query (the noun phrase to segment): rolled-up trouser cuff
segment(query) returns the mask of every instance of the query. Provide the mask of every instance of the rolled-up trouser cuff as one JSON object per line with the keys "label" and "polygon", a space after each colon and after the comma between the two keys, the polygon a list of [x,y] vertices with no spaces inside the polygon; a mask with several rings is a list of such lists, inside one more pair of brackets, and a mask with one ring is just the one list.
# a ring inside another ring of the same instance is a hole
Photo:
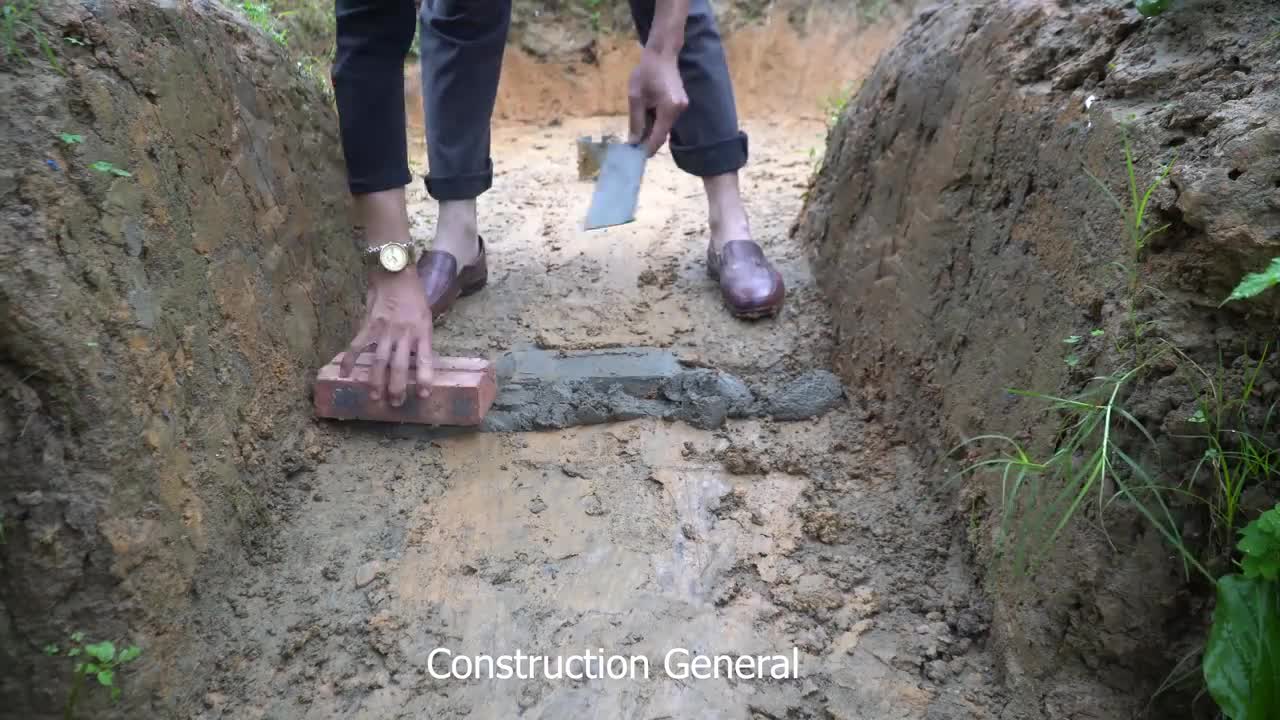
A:
{"label": "rolled-up trouser cuff", "polygon": [[397,170],[390,170],[366,177],[359,177],[351,176],[348,183],[351,194],[356,195],[366,194],[405,187],[413,180],[408,168],[404,167]]}
{"label": "rolled-up trouser cuff", "polygon": [[439,201],[464,200],[474,199],[492,187],[493,175],[493,164],[491,158],[487,162],[487,171],[480,173],[439,177],[429,175],[424,179],[428,193],[435,199]]}
{"label": "rolled-up trouser cuff", "polygon": [[676,165],[685,172],[700,177],[710,177],[735,172],[744,167],[748,159],[748,136],[742,131],[735,137],[702,146],[683,146],[672,143],[671,152]]}

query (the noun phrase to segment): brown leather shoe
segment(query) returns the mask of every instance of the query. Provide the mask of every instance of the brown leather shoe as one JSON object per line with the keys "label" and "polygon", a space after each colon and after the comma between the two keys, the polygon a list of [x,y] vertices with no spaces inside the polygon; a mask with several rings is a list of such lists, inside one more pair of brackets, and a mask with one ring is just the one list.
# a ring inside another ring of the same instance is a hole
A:
{"label": "brown leather shoe", "polygon": [[710,277],[719,281],[723,300],[733,316],[745,319],[757,319],[775,315],[782,307],[785,296],[785,287],[781,275],[768,261],[759,245],[749,239],[725,242],[719,254],[709,246],[707,252],[707,270]]}
{"label": "brown leather shoe", "polygon": [[426,292],[433,319],[442,316],[459,297],[473,294],[483,288],[487,282],[487,266],[484,240],[481,236],[478,240],[479,247],[476,259],[470,264],[459,269],[457,258],[450,253],[442,251],[429,251],[422,255],[417,264],[417,270]]}

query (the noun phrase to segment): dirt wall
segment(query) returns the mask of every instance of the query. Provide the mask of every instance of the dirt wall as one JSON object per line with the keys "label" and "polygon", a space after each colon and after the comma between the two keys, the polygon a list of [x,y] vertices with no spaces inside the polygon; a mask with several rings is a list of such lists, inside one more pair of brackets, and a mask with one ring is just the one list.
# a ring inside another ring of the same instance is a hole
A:
{"label": "dirt wall", "polygon": [[[741,120],[745,126],[788,118],[822,119],[829,106],[847,98],[853,86],[896,38],[899,26],[890,20],[865,28],[842,12],[802,30],[779,16],[726,34],[725,45]],[[621,115],[627,114],[627,81],[639,58],[641,47],[629,33],[595,39],[590,61],[541,59],[513,43],[507,49],[495,115],[499,121],[547,123],[566,117]],[[422,114],[420,74],[415,66],[406,75],[406,101],[410,116],[420,123]],[[858,42],[848,42],[852,34]]]}
{"label": "dirt wall", "polygon": [[[0,398],[0,500],[4,539],[0,552],[0,717],[60,717],[72,666],[68,657],[45,658],[40,648],[83,630],[86,642],[107,639],[141,645],[143,656],[118,677],[126,692],[120,711],[131,717],[164,717],[165,688],[182,683],[174,659],[191,653],[187,633],[174,619],[224,563],[253,550],[255,533],[271,531],[274,486],[314,460],[306,421],[307,375],[346,340],[361,294],[347,230],[343,174],[332,111],[316,87],[300,77],[275,47],[217,3],[49,1],[41,3],[15,39],[27,57],[8,53],[0,70],[0,227]],[[40,54],[37,32],[56,48],[57,69]],[[90,694],[81,711],[99,704]]]}
{"label": "dirt wall", "polygon": [[[1200,2],[1145,21],[1125,2],[952,2],[922,11],[856,94],[832,134],[822,168],[794,230],[813,251],[819,280],[836,310],[841,349],[833,362],[887,424],[934,458],[939,487],[957,463],[942,456],[953,444],[982,432],[1006,432],[1037,448],[1051,448],[1060,419],[1005,388],[1069,394],[1131,362],[1135,345],[1119,341],[1139,325],[1145,348],[1177,348],[1139,375],[1127,400],[1134,415],[1160,440],[1145,457],[1169,484],[1187,483],[1204,445],[1179,439],[1203,394],[1183,358],[1236,379],[1274,338],[1275,298],[1217,308],[1245,271],[1262,269],[1280,248],[1280,53],[1269,35],[1269,2]],[[990,484],[966,487],[955,521],[966,522],[998,603],[992,639],[1004,660],[1003,673],[1016,697],[1008,717],[1127,717],[1141,709],[1162,682],[1201,645],[1209,607],[1204,584],[1189,579],[1156,532],[1122,504],[1100,515],[1090,506],[1033,576],[1020,579],[992,558],[1000,489]],[[1173,158],[1170,180],[1153,194],[1150,227],[1169,225],[1137,259],[1137,293],[1114,267],[1134,263],[1120,215],[1084,171],[1091,171],[1127,199],[1122,141],[1127,134],[1143,187]],[[1157,699],[1155,717],[1184,716],[1196,690],[1194,664],[1188,684]],[[1201,508],[1179,508],[1188,540],[1212,554]],[[1255,399],[1263,406],[1276,398],[1274,382]],[[1274,496],[1275,487],[1262,487],[1254,502]],[[1087,338],[1078,348],[1063,344],[1071,336]],[[1277,371],[1268,361],[1262,382]]]}

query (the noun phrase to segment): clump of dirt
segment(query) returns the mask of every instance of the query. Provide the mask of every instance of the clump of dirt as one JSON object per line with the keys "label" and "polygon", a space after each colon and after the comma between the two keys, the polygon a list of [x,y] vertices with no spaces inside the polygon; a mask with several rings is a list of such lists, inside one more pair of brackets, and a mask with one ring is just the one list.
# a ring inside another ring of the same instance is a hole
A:
{"label": "clump of dirt", "polygon": [[361,293],[342,203],[347,196],[331,111],[319,91],[282,60],[279,49],[216,3],[42,1],[30,21],[57,52],[58,69],[45,61],[29,31],[16,36],[27,59],[10,52],[0,70],[0,224],[7,228],[0,241],[0,485],[4,543],[0,545],[0,691],[8,714],[34,718],[63,705],[69,660],[43,657],[40,648],[83,630],[87,642],[108,639],[139,644],[145,653],[130,669],[134,702],[174,680],[164,678],[184,639],[177,615],[199,591],[194,578],[241,556],[255,529],[273,522],[275,481],[315,465],[321,452],[305,411],[307,376],[346,339]]}
{"label": "clump of dirt", "polygon": [[[1070,4],[959,2],[922,11],[842,113],[794,233],[817,256],[818,280],[834,304],[839,337],[835,362],[843,377],[898,434],[934,457],[939,479],[953,470],[942,451],[981,432],[1006,432],[1039,449],[1051,444],[1060,422],[1038,405],[1005,393],[1007,387],[1070,395],[1091,378],[1134,367],[1136,352],[1150,360],[1123,399],[1159,441],[1143,455],[1170,485],[1187,483],[1205,444],[1173,436],[1203,434],[1187,424],[1209,385],[1193,364],[1221,378],[1221,393],[1239,393],[1274,334],[1276,298],[1218,308],[1243,273],[1263,268],[1280,250],[1280,58],[1264,20],[1273,6],[1266,2],[1202,2],[1145,21],[1125,4],[1097,1]],[[973,486],[963,494],[976,523],[972,534],[997,600],[993,628],[1017,711],[1048,718],[1128,716],[1202,641],[1208,602],[1205,585],[1187,578],[1172,552],[1135,512],[1090,510],[1029,580],[1017,581],[991,557],[1000,489]],[[1136,257],[1118,212],[1085,171],[1098,175],[1126,205],[1124,138],[1131,144],[1141,191],[1172,160],[1170,178],[1152,195],[1148,227],[1169,226]],[[1201,506],[1179,507],[1190,542],[1213,555]],[[1259,420],[1280,385],[1258,387],[1246,415]],[[1185,709],[1196,689],[1157,699]],[[1254,507],[1277,494],[1265,485],[1255,492]],[[1268,359],[1259,374],[1264,383],[1280,370]]]}

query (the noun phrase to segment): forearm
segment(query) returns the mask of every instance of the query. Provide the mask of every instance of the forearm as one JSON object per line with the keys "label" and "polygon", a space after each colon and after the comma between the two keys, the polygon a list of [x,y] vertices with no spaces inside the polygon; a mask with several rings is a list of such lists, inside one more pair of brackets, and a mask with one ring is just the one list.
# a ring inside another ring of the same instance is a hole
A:
{"label": "forearm", "polygon": [[655,0],[655,10],[653,22],[646,45],[646,49],[663,55],[674,56],[678,55],[683,45],[686,23],[689,13],[691,0]]}

